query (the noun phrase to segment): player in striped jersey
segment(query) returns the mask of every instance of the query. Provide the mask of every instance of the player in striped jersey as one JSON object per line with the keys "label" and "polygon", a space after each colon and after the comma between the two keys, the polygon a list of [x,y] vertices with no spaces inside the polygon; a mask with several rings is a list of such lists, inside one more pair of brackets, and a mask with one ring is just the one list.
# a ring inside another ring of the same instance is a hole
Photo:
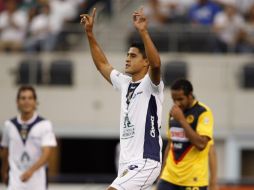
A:
{"label": "player in striped jersey", "polygon": [[[164,167],[160,179],[158,183],[157,190],[207,190],[209,182],[208,181],[208,173],[209,149],[213,142],[213,115],[210,109],[202,103],[196,100],[193,94],[193,88],[191,83],[187,80],[183,79],[178,79],[171,87],[171,93],[174,104],[170,112],[169,126],[168,129],[169,142],[165,151],[164,162]],[[215,171],[216,163],[212,154],[210,168],[214,175],[212,180],[216,180]]]}

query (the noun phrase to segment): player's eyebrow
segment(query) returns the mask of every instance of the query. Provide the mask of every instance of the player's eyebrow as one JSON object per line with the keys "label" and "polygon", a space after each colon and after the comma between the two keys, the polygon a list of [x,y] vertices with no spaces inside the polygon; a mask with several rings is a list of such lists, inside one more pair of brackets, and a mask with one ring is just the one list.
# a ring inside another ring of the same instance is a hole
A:
{"label": "player's eyebrow", "polygon": [[127,56],[132,55],[130,56],[136,55],[138,54],[131,52],[127,52]]}

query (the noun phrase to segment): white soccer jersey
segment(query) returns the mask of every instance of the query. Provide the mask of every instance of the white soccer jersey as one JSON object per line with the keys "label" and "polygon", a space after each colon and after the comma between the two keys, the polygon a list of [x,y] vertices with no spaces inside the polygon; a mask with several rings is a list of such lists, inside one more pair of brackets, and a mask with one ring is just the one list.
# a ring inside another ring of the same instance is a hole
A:
{"label": "white soccer jersey", "polygon": [[119,72],[115,70],[113,70],[110,75],[112,83],[115,89],[121,91],[120,135],[120,158],[119,163],[126,163],[137,160],[144,159],[148,158],[156,161],[161,162],[161,156],[162,140],[160,134],[161,121],[161,117],[163,97],[163,91],[164,85],[162,80],[158,86],[154,85],[151,80],[148,74],[141,80],[136,82],[132,82],[130,77]]}
{"label": "white soccer jersey", "polygon": [[30,189],[43,190],[47,190],[46,165],[38,169],[27,182],[22,182],[19,177],[38,160],[42,153],[42,147],[47,146],[56,146],[56,139],[53,131],[51,122],[42,118],[35,113],[33,117],[29,121],[25,123],[22,122],[19,116],[5,122],[1,144],[4,147],[8,148],[9,152],[9,156],[8,158],[10,170],[9,171],[9,181],[8,190],[26,190]]}

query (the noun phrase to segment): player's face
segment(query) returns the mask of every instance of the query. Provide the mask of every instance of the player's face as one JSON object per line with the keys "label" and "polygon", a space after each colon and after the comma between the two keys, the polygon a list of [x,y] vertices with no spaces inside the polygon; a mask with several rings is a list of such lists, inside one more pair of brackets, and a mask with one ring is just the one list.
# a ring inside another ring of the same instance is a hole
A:
{"label": "player's face", "polygon": [[179,106],[183,111],[187,109],[188,108],[190,108],[192,104],[193,98],[191,94],[187,95],[185,95],[183,90],[172,90],[171,93],[172,98],[173,102]]}
{"label": "player's face", "polygon": [[27,90],[21,92],[18,100],[17,101],[17,106],[19,110],[21,113],[22,114],[28,114],[34,112],[36,109],[36,101],[32,92],[33,91]]}
{"label": "player's face", "polygon": [[147,59],[143,58],[143,56],[140,52],[138,48],[134,47],[130,47],[128,52],[127,54],[125,68],[125,73],[127,73],[132,75],[138,73],[144,69],[144,68],[148,66],[148,64]]}

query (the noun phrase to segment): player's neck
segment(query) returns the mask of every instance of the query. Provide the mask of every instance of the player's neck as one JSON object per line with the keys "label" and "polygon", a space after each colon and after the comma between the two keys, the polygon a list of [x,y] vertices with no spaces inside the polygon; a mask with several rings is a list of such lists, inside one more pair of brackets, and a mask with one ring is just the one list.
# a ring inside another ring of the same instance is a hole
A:
{"label": "player's neck", "polygon": [[189,108],[191,108],[196,104],[197,100],[193,98],[190,103]]}
{"label": "player's neck", "polygon": [[26,113],[21,113],[21,120],[25,122],[28,121],[33,117],[34,113],[35,112],[30,112]]}
{"label": "player's neck", "polygon": [[132,82],[136,82],[144,78],[146,74],[146,73],[141,72],[139,73],[133,74],[132,77]]}

